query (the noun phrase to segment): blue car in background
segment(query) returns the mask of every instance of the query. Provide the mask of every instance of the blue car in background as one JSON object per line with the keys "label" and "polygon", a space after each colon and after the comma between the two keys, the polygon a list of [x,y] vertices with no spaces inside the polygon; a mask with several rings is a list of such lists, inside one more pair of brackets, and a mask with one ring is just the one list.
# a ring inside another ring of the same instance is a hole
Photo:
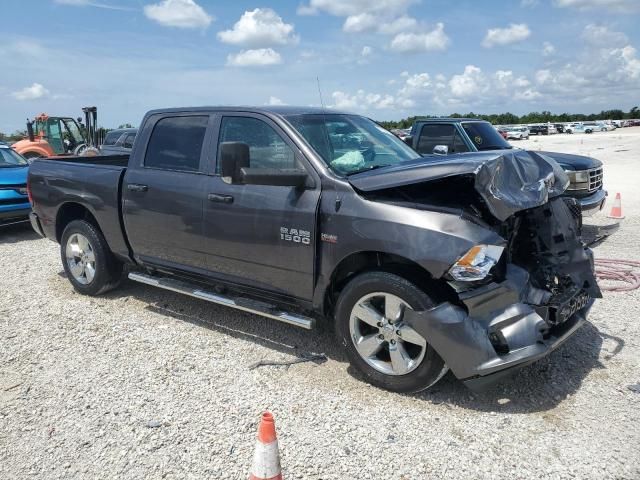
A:
{"label": "blue car in background", "polygon": [[0,226],[28,221],[28,216],[31,210],[27,192],[28,161],[16,152],[8,145],[0,143]]}

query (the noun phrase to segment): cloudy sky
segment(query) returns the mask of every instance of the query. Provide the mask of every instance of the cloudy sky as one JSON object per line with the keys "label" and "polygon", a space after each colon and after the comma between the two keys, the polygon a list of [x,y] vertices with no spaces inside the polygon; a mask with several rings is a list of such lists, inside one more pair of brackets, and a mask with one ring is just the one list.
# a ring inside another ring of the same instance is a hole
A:
{"label": "cloudy sky", "polygon": [[325,0],[265,0],[261,1],[181,0],[7,0],[3,2],[2,34],[0,38],[0,132],[24,128],[25,117],[44,111],[52,114],[77,116],[82,106],[97,104],[101,124],[110,127],[127,122],[137,125],[146,110],[159,107],[234,104],[320,104],[317,81],[319,77],[324,104],[366,114],[376,119],[397,119],[410,115],[476,111],[486,113],[510,111],[519,114],[535,110],[565,111],[586,113],[612,108],[629,109],[640,101],[640,0]]}

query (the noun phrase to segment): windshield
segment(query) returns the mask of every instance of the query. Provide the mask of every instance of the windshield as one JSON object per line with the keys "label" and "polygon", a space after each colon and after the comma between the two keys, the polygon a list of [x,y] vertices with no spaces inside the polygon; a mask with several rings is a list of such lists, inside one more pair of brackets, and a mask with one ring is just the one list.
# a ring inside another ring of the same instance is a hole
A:
{"label": "windshield", "polygon": [[484,122],[462,122],[462,127],[476,147],[479,151],[490,150],[511,149],[513,148],[494,128],[490,123]]}
{"label": "windshield", "polygon": [[65,136],[70,136],[70,140],[74,141],[76,144],[84,142],[82,134],[77,124],[72,118],[68,118],[61,119],[64,124],[66,128],[66,132],[64,132]]}
{"label": "windshield", "polygon": [[27,166],[28,164],[27,160],[25,159],[16,152],[10,148],[0,148],[0,168],[17,167]]}
{"label": "windshield", "polygon": [[311,114],[289,115],[285,117],[288,121],[303,137],[332,170],[340,175],[350,175],[368,170],[394,165],[420,157],[417,153],[391,133],[367,118],[355,115],[329,114]]}

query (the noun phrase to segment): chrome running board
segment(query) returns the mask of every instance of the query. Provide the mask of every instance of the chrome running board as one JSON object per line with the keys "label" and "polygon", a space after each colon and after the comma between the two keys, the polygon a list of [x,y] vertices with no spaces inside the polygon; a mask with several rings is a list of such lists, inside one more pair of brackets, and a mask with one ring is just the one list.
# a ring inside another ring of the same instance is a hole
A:
{"label": "chrome running board", "polygon": [[[128,278],[134,281],[183,294],[196,298],[276,320],[306,329],[312,329],[315,322],[313,318],[271,309],[265,304],[264,308],[257,307],[252,307],[240,304],[235,299],[215,293],[205,291],[193,285],[181,281],[163,277],[157,277],[146,274],[132,272],[128,274]],[[240,301],[244,298],[240,297],[236,299]]]}

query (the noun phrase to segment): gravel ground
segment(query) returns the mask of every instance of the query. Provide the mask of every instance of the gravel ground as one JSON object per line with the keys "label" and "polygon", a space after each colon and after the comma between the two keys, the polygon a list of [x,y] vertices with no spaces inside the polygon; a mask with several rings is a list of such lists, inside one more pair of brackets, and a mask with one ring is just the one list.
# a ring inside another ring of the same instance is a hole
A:
{"label": "gravel ground", "polygon": [[[8,228],[0,232],[0,375],[0,478],[247,478],[251,461],[258,415],[267,408],[276,415],[284,477],[309,479],[536,478],[640,478],[639,394],[628,388],[640,382],[640,291],[608,294],[594,306],[589,323],[555,353],[484,393],[472,393],[449,374],[431,391],[415,395],[392,394],[366,385],[351,370],[328,332],[311,332],[131,282],[119,290],[97,299],[76,295],[62,273],[57,244],[37,238],[28,228]],[[637,155],[640,150],[640,128],[609,133],[536,138],[519,144],[533,148],[593,154],[605,161],[607,186],[611,192],[622,192],[626,218],[622,230],[595,250],[598,257],[640,259],[640,194]],[[249,369],[257,360],[291,360],[302,352],[325,352],[327,362]]]}

